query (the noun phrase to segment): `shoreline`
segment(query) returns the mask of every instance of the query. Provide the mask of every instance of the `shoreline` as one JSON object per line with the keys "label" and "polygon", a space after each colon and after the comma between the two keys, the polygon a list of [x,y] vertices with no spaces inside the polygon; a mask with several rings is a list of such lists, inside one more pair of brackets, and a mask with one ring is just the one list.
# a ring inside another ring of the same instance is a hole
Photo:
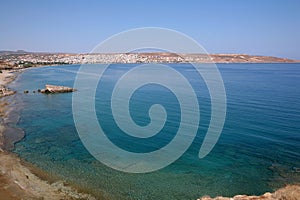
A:
{"label": "shoreline", "polygon": [[[18,119],[12,119],[13,117],[14,103],[9,96],[16,93],[12,90],[9,94],[0,96],[0,199],[11,200],[22,199],[26,199],[39,200],[37,199],[54,200],[60,199],[73,200],[81,199],[84,200],[95,200],[95,198],[91,195],[79,192],[76,188],[69,186],[64,182],[54,177],[50,177],[50,175],[18,157],[15,153],[11,152],[14,147],[14,143],[22,139],[25,135],[23,130],[9,125],[11,123],[15,123]],[[16,79],[18,75],[24,71],[23,69],[19,70],[3,70],[0,74],[0,87],[8,91],[7,85]]]}
{"label": "shoreline", "polygon": [[[4,70],[0,75],[0,90],[2,91],[0,94],[0,126],[0,150],[4,151],[8,151],[13,149],[13,143],[23,138],[24,137],[24,133],[19,129],[9,126],[8,125],[12,118],[11,119],[11,114],[10,110],[14,110],[13,109],[11,104],[14,103],[9,98],[8,96],[15,94],[15,91],[13,91],[7,88],[7,85],[16,79],[20,71],[16,70]],[[14,133],[17,132],[16,134],[4,134],[7,133]]]}
{"label": "shoreline", "polygon": [[[92,200],[97,199],[90,195],[78,192],[76,188],[69,186],[57,177],[51,177],[50,175],[18,157],[17,155],[9,151],[13,149],[13,144],[17,141],[21,140],[24,136],[24,132],[20,129],[8,126],[9,116],[15,108],[13,106],[13,102],[10,97],[0,98],[0,199],[12,200],[17,199],[50,199],[48,200],[64,199],[68,200],[75,199],[87,199]],[[212,198],[205,196],[199,199],[204,200],[241,200],[239,199],[249,200],[254,198],[258,200],[261,199],[272,200],[279,199],[283,197],[291,197],[285,200],[297,200],[297,198],[292,198],[292,196],[288,196],[291,192],[300,197],[300,185],[291,185],[279,189],[272,193],[266,193],[260,196],[254,196],[238,195],[231,198],[225,197],[218,197]],[[2,70],[6,76],[0,76],[0,84],[6,88],[8,84],[15,80],[24,70]],[[14,133],[18,131],[22,132],[17,137],[7,138],[7,133]],[[280,191],[281,196],[278,195]]]}

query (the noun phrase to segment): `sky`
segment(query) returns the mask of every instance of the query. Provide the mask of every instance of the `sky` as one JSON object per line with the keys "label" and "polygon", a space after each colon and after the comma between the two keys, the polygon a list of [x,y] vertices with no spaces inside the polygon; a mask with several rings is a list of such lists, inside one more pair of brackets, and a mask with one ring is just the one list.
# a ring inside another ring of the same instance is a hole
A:
{"label": "sky", "polygon": [[80,53],[89,52],[98,44],[113,35],[129,29],[147,27],[159,27],[173,29],[192,37],[210,53],[243,53],[253,55],[265,55],[283,57],[295,59],[300,59],[300,0],[187,0],[183,1],[167,0],[153,0],[149,1],[139,0],[116,1],[84,0],[0,0],[0,50],[18,50],[52,52],[59,52]]}

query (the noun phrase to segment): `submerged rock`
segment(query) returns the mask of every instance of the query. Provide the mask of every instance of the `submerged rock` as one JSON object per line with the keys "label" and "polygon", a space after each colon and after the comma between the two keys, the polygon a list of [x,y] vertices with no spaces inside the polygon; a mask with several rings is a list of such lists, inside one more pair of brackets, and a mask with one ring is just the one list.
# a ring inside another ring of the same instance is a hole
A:
{"label": "submerged rock", "polygon": [[72,92],[76,91],[76,89],[69,87],[61,86],[51,85],[47,84],[45,88],[46,89],[43,89],[39,92],[48,94],[51,93],[63,93]]}

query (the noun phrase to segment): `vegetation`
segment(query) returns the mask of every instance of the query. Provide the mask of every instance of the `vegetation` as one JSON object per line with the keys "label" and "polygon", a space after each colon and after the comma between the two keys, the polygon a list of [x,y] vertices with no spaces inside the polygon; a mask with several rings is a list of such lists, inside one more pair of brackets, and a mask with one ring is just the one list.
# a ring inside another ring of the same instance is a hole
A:
{"label": "vegetation", "polygon": [[20,61],[15,65],[18,66],[20,68],[27,68],[40,66],[51,65],[62,65],[67,64],[69,63],[61,62],[32,62],[28,61],[24,62],[25,61]]}

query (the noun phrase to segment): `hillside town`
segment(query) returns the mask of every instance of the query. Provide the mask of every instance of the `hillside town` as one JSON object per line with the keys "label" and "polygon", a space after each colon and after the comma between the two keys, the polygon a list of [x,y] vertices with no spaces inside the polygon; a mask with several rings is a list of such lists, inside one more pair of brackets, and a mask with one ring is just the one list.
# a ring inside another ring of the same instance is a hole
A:
{"label": "hillside town", "polygon": [[244,54],[181,54],[161,52],[143,53],[95,53],[91,54],[87,53],[81,54],[57,53],[34,53],[22,51],[10,52],[12,51],[2,51],[0,54],[0,69],[21,68],[25,68],[44,65],[80,64],[112,63],[279,63],[283,62],[287,63],[298,62],[290,59],[265,56],[252,56]]}

